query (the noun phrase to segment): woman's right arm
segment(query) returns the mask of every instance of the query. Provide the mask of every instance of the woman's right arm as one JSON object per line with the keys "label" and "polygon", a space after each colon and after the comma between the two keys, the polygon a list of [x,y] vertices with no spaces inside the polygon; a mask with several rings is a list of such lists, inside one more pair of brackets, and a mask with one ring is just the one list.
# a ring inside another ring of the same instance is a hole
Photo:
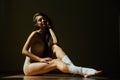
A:
{"label": "woman's right arm", "polygon": [[58,42],[57,38],[55,34],[52,29],[53,28],[49,28],[49,31],[53,40],[53,44],[57,44]]}
{"label": "woman's right arm", "polygon": [[29,51],[29,49],[31,46],[35,36],[35,34],[38,32],[34,31],[33,31],[28,38],[22,50],[22,54],[23,54],[29,57],[33,60],[36,61],[41,61],[41,58],[35,55]]}

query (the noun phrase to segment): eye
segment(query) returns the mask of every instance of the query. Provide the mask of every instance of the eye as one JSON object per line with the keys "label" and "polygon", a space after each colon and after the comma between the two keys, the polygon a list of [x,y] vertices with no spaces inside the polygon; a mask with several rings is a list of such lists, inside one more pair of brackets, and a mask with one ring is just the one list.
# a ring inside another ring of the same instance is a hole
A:
{"label": "eye", "polygon": [[42,21],[42,18],[41,18],[37,21]]}

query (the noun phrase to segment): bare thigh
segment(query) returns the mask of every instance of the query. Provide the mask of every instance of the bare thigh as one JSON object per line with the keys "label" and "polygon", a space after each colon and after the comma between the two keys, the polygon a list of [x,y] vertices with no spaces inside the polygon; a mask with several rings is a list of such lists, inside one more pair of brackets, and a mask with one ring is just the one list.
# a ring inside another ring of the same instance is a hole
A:
{"label": "bare thigh", "polygon": [[30,63],[30,59],[27,57],[25,61],[24,67],[23,71],[24,70],[25,75],[34,75],[46,73],[52,70],[56,69],[56,65],[52,63],[52,62],[48,64],[49,63],[44,63],[38,62]]}

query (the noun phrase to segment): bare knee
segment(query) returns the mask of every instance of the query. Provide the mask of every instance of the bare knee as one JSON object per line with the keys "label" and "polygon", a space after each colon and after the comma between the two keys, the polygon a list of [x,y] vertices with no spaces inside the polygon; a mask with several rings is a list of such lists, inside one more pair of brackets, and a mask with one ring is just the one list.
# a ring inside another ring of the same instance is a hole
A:
{"label": "bare knee", "polygon": [[29,76],[31,76],[32,75],[30,71],[27,69],[23,71],[24,73],[24,75]]}
{"label": "bare knee", "polygon": [[59,46],[55,44],[55,45],[52,46],[53,51],[55,54],[58,50],[62,50]]}
{"label": "bare knee", "polygon": [[62,49],[62,48],[57,45],[53,45],[52,47],[53,53],[55,53],[57,58],[61,59],[62,57],[66,55],[66,54]]}
{"label": "bare knee", "polygon": [[27,76],[32,76],[30,73],[26,72],[24,72],[24,75]]}
{"label": "bare knee", "polygon": [[32,76],[33,75],[31,70],[30,72],[29,66],[26,67],[26,68],[26,69],[23,70],[24,74],[24,75],[28,76]]}

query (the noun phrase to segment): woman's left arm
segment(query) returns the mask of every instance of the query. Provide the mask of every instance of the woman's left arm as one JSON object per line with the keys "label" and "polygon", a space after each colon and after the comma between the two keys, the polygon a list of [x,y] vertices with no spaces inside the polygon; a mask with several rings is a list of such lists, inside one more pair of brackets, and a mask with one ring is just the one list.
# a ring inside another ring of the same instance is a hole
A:
{"label": "woman's left arm", "polygon": [[51,35],[53,40],[53,44],[57,44],[58,42],[57,37],[56,37],[54,32],[53,32],[52,28],[49,28],[49,31]]}

